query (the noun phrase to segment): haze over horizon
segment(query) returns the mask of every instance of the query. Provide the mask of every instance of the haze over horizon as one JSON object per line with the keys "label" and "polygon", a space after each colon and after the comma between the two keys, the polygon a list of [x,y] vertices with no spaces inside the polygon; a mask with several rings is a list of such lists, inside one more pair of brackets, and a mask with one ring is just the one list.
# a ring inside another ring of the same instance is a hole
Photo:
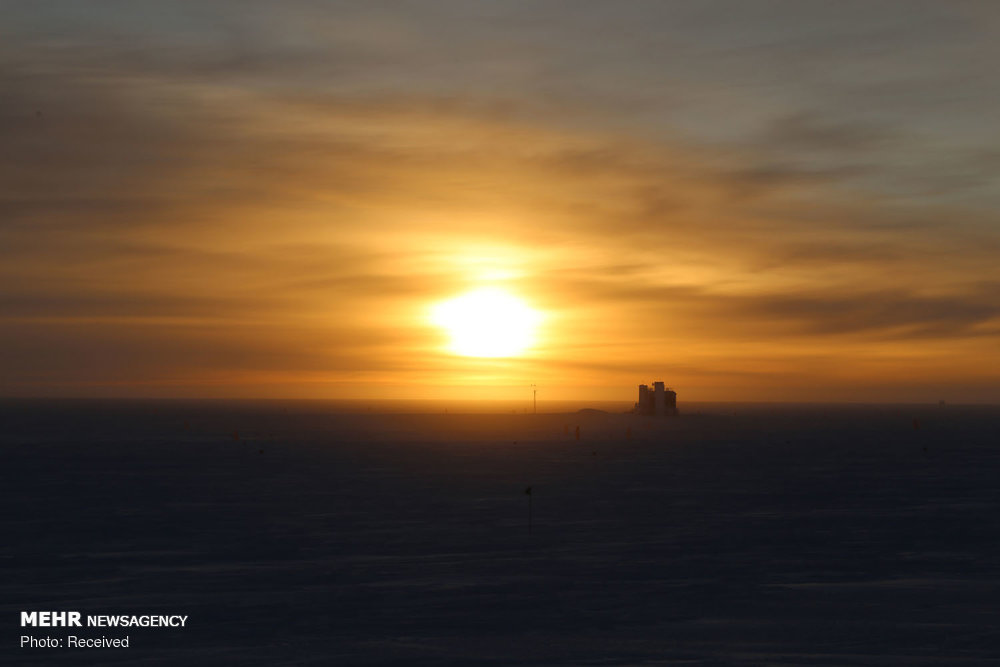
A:
{"label": "haze over horizon", "polygon": [[[442,2],[246,2],[0,2],[0,396],[46,396],[522,399],[532,383],[563,400],[631,400],[637,383],[663,379],[686,401],[1000,402],[1000,140],[995,129],[1000,112],[1000,7],[990,2]],[[484,350],[455,342],[470,322],[437,321],[441,307],[487,289],[497,292],[479,315],[523,322]]]}

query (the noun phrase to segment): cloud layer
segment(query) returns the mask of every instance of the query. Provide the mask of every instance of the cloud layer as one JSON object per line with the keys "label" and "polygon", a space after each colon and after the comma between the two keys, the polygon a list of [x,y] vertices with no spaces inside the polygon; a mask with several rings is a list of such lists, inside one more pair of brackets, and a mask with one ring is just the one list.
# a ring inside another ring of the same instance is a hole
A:
{"label": "cloud layer", "polygon": [[[692,399],[1000,400],[1000,265],[999,146],[990,129],[1000,107],[993,64],[1000,55],[1000,14],[989,4],[796,3],[434,3],[426,4],[214,3],[205,5],[134,3],[11,3],[0,38],[0,393],[19,395],[439,396],[484,385],[504,397],[531,383],[578,387],[580,395],[627,399],[636,382],[663,376]],[[550,315],[534,353],[516,361],[469,360],[450,356],[426,315],[432,304],[481,284],[502,284]]]}

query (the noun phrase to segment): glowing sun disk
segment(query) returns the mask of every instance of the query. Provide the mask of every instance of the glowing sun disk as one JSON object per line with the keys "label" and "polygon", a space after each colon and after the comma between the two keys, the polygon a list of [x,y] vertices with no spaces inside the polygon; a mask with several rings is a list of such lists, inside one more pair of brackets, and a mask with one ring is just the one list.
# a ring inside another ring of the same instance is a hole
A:
{"label": "glowing sun disk", "polygon": [[535,343],[535,333],[542,316],[518,298],[498,288],[480,288],[436,305],[431,314],[432,322],[446,330],[450,337],[450,350],[458,355],[480,357],[508,357],[520,355]]}

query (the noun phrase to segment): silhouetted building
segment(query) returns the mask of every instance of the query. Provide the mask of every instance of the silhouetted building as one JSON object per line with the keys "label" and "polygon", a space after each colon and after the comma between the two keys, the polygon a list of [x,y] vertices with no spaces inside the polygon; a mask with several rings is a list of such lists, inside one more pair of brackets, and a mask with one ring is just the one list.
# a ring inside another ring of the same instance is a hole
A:
{"label": "silhouetted building", "polygon": [[652,391],[646,384],[639,385],[639,399],[635,406],[634,412],[638,414],[651,415],[677,415],[676,392],[671,389],[665,387],[663,382],[654,382]]}

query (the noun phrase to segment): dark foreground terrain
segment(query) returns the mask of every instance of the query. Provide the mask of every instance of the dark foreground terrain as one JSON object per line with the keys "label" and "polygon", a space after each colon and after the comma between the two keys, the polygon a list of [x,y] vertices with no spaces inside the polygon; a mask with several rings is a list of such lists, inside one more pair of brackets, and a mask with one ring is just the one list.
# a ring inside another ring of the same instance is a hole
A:
{"label": "dark foreground terrain", "polygon": [[[7,664],[273,665],[460,664],[579,665],[593,664],[776,665],[995,665],[1000,655],[1000,409],[965,407],[719,407],[667,421],[616,414],[417,415],[337,414],[321,404],[119,403],[0,402],[2,564],[0,662]],[[20,635],[66,637],[68,628],[20,628],[19,611],[52,609],[95,614],[188,614],[186,629],[81,628],[80,636],[131,636],[129,649],[20,649]],[[528,527],[529,484],[533,526]]]}

